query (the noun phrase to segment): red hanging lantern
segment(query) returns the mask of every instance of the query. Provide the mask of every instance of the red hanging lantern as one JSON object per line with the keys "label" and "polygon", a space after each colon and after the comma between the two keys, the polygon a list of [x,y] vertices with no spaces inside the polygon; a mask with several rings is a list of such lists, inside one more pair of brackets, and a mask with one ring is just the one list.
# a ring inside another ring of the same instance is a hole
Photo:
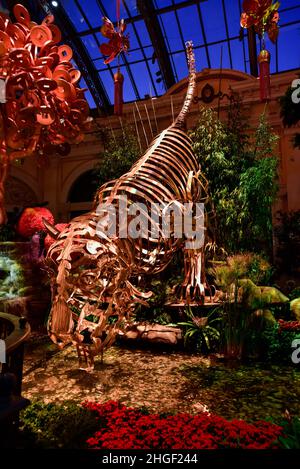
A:
{"label": "red hanging lantern", "polygon": [[123,108],[123,91],[124,77],[122,73],[121,73],[119,69],[114,75],[114,114],[118,116],[122,116]]}
{"label": "red hanging lantern", "polygon": [[271,55],[265,48],[265,33],[267,33],[269,38],[272,43],[276,43],[278,38],[279,30],[278,24],[279,18],[278,10],[280,5],[279,1],[275,0],[243,0],[243,12],[241,16],[240,23],[241,27],[247,29],[254,26],[255,31],[262,40],[263,47],[258,57],[258,60],[260,72],[260,93],[261,101],[265,102],[271,99],[270,72],[270,63]]}
{"label": "red hanging lantern", "polygon": [[271,55],[267,50],[263,49],[260,53],[258,57],[259,68],[260,72],[260,97],[261,101],[265,102],[271,99],[271,95],[270,72],[270,63]]}

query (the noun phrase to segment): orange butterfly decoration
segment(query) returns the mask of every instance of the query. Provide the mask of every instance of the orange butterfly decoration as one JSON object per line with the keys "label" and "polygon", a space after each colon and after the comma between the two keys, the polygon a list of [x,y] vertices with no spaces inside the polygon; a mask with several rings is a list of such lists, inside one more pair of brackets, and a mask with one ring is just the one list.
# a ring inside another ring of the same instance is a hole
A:
{"label": "orange butterfly decoration", "polygon": [[119,20],[117,29],[115,29],[113,23],[106,17],[102,17],[103,25],[100,31],[105,38],[109,39],[109,43],[104,43],[100,45],[100,51],[103,55],[109,57],[103,63],[108,64],[111,62],[122,52],[127,52],[130,46],[129,43],[129,34],[124,35],[126,29],[126,25],[123,19],[120,22]]}

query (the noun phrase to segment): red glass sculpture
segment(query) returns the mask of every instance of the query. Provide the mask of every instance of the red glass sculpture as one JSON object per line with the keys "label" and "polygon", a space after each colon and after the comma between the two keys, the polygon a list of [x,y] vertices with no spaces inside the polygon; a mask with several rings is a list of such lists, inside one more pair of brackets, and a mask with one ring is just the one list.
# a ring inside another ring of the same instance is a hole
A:
{"label": "red glass sculpture", "polygon": [[109,43],[104,43],[100,45],[100,50],[102,54],[109,57],[103,63],[108,64],[114,60],[121,52],[127,52],[129,48],[129,36],[124,34],[126,29],[126,25],[123,19],[119,22],[116,30],[113,24],[108,18],[104,17],[103,20],[103,25],[100,31],[104,37],[109,39]]}
{"label": "red glass sculpture", "polygon": [[70,143],[80,143],[84,137],[84,131],[90,127],[89,107],[84,97],[84,90],[79,88],[78,84],[82,74],[74,67],[71,61],[73,54],[72,49],[67,45],[59,45],[61,38],[61,32],[55,24],[53,15],[48,15],[40,25],[32,21],[28,12],[24,6],[19,4],[14,6],[13,12],[16,19],[14,24],[5,13],[0,13],[0,77],[5,83],[5,102],[1,103],[0,124],[0,224],[6,223],[6,215],[4,205],[4,188],[10,161],[23,158],[35,154],[40,162],[53,153],[64,155],[70,152]]}

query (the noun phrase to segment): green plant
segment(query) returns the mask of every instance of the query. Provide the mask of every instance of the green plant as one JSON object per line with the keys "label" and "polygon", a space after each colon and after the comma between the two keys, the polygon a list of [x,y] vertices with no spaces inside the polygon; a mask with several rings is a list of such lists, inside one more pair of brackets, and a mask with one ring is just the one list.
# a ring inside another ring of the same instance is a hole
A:
{"label": "green plant", "polygon": [[275,227],[274,231],[278,241],[277,257],[279,258],[281,268],[284,272],[293,273],[298,272],[300,261],[300,210],[296,211],[293,211],[286,213],[279,212],[277,217],[278,223]]}
{"label": "green plant", "polygon": [[253,280],[258,281],[271,277],[271,268],[268,262],[258,255],[247,253],[228,257],[226,262],[217,265],[212,269],[210,269],[210,274],[214,277],[216,285],[221,289],[221,316],[223,321],[222,334],[222,339],[225,353],[228,357],[241,358],[245,357],[249,351],[250,338],[254,332],[257,334],[261,332],[266,325],[276,322],[269,308],[269,304],[287,301],[289,300],[277,290],[271,287],[258,287]]}
{"label": "green plant", "polygon": [[272,250],[272,216],[271,209],[278,190],[277,181],[277,167],[276,144],[278,138],[267,123],[264,115],[261,116],[255,133],[251,139],[239,103],[235,109],[229,108],[227,124],[220,122],[215,112],[210,109],[202,109],[199,120],[196,127],[191,133],[195,155],[198,159],[203,173],[209,182],[211,199],[215,208],[216,220],[216,240],[218,245],[224,247],[228,253],[253,250],[270,254]]}
{"label": "green plant", "polygon": [[15,239],[16,235],[15,230],[12,225],[8,224],[4,225],[1,225],[0,228],[0,242],[12,241]]}
{"label": "green plant", "polygon": [[172,323],[172,315],[167,310],[167,303],[177,302],[175,290],[175,286],[181,284],[183,280],[183,274],[182,270],[183,260],[181,251],[174,256],[174,257],[167,268],[162,272],[152,277],[143,277],[143,282],[139,287],[144,291],[151,291],[153,294],[147,302],[148,302],[149,307],[147,307],[140,305],[135,309],[136,320],[141,321],[149,321],[161,324],[168,324]]}
{"label": "green plant", "polygon": [[288,418],[279,422],[279,424],[283,429],[283,435],[278,438],[280,443],[284,449],[300,449],[300,417],[292,417],[288,416]]}
{"label": "green plant", "polygon": [[247,278],[256,284],[268,284],[273,274],[273,268],[263,256],[252,253],[241,253],[230,256],[223,262],[216,263],[214,268],[209,269],[209,273],[213,275],[217,284],[222,287],[222,286],[226,287],[233,283],[237,279]]}
{"label": "green plant", "polygon": [[[289,87],[286,92],[285,95],[280,98],[281,112],[281,116],[283,123],[285,127],[291,127],[297,124],[300,120],[300,107],[299,103],[293,102],[292,95],[296,88]],[[294,137],[294,146],[300,148],[300,133],[296,133]]]}
{"label": "green plant", "polygon": [[37,447],[45,449],[64,448],[64,449],[73,448],[84,448],[86,439],[89,434],[99,428],[99,421],[95,418],[95,414],[89,410],[71,402],[66,402],[62,404],[35,402],[27,407],[21,414],[21,423],[22,437],[29,442]]}
{"label": "green plant", "polygon": [[221,319],[216,316],[216,310],[213,310],[208,313],[206,317],[195,317],[190,307],[187,307],[185,311],[186,315],[189,321],[183,322],[179,322],[178,325],[185,327],[184,340],[185,346],[204,353],[209,353],[217,348],[220,338],[220,333],[217,328],[213,326],[218,324]]}
{"label": "green plant", "polygon": [[300,287],[297,287],[293,289],[289,294],[289,296],[290,300],[294,300],[295,299],[300,298]]}
{"label": "green plant", "polygon": [[137,160],[140,154],[140,150],[138,144],[136,135],[130,127],[123,128],[123,129],[121,134],[116,135],[107,131],[102,136],[104,144],[104,151],[101,155],[101,160],[97,165],[95,169],[95,173],[97,177],[99,185],[101,185],[111,180],[115,180],[128,171],[136,160]]}
{"label": "green plant", "polygon": [[279,332],[279,326],[277,322],[273,325],[268,325],[261,333],[259,339],[262,358],[266,361],[270,363],[285,363],[292,364],[291,357],[293,349],[292,348],[292,342],[296,339],[300,339],[300,332],[284,331]]}

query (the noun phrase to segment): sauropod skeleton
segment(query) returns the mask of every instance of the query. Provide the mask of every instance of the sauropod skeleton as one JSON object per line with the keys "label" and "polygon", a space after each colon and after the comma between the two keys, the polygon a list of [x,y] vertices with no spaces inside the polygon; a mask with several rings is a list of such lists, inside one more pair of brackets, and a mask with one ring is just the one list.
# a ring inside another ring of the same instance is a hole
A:
{"label": "sauropod skeleton", "polygon": [[[129,322],[131,314],[137,303],[145,303],[152,293],[141,292],[136,285],[136,279],[144,275],[154,275],[166,268],[176,251],[184,249],[184,265],[185,277],[181,289],[181,296],[187,303],[194,300],[204,301],[206,284],[203,263],[203,247],[193,249],[193,238],[190,239],[192,247],[185,248],[184,237],[178,239],[172,230],[169,237],[163,236],[162,228],[158,227],[158,236],[152,236],[152,232],[142,233],[139,237],[129,236],[125,237],[119,236],[120,230],[124,228],[124,219],[131,220],[130,207],[135,203],[143,204],[147,211],[151,204],[161,207],[159,217],[172,204],[183,211],[185,204],[204,202],[207,196],[206,182],[201,175],[200,167],[193,153],[190,139],[185,130],[186,118],[192,102],[196,84],[195,64],[192,43],[188,42],[186,47],[189,64],[189,85],[183,106],[175,122],[156,137],[145,152],[129,171],[118,179],[104,184],[97,193],[93,210],[72,220],[61,233],[47,224],[48,229],[56,239],[48,252],[46,261],[50,271],[52,290],[52,306],[48,323],[49,334],[53,341],[62,346],[73,341],[77,346],[79,354],[85,354],[88,360],[97,353],[103,353],[103,349],[111,345],[119,331]],[[108,231],[112,221],[108,215],[109,207],[114,207],[118,216],[116,234],[109,236]],[[120,204],[126,199],[128,204],[121,214]],[[89,320],[92,315],[95,321]]]}

